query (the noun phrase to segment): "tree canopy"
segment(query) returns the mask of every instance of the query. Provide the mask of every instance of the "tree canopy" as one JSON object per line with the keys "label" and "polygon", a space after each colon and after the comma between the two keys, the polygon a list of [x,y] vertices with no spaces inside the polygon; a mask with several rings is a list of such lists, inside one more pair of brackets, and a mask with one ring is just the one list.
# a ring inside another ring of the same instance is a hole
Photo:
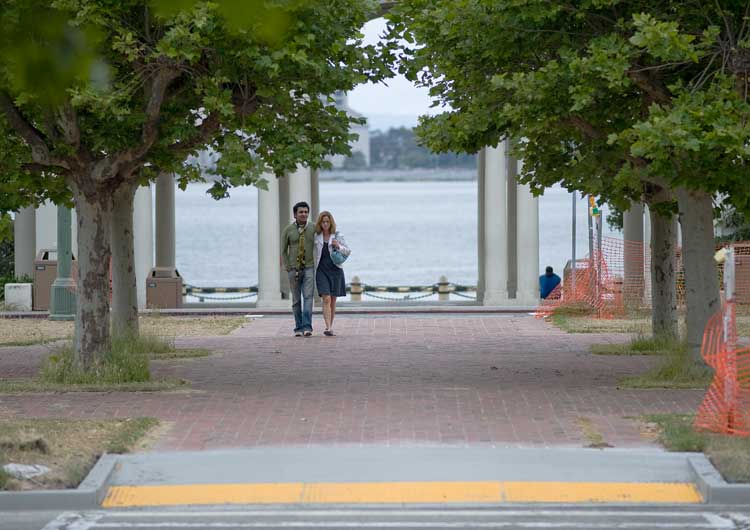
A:
{"label": "tree canopy", "polygon": [[79,280],[76,349],[84,364],[91,364],[109,343],[108,261],[111,255],[115,307],[133,307],[132,298],[119,305],[116,300],[123,292],[133,292],[132,203],[136,186],[164,171],[179,173],[183,183],[200,177],[199,169],[187,160],[206,147],[219,154],[212,194],[220,199],[235,185],[263,185],[263,174],[270,172],[280,176],[304,165],[314,168],[325,166],[325,155],[349,154],[350,118],[336,107],[329,95],[367,81],[378,81],[391,75],[389,50],[363,45],[360,28],[380,6],[376,0],[151,0],[0,0],[0,138],[10,156],[3,158],[2,187],[21,191],[0,207],[9,208],[62,193],[73,200],[78,216]]}
{"label": "tree canopy", "polygon": [[402,70],[420,85],[427,86],[438,104],[448,104],[453,110],[434,117],[423,117],[418,132],[426,144],[436,150],[462,149],[471,153],[507,135],[518,137],[517,148],[524,161],[522,177],[539,192],[554,181],[623,205],[623,199],[641,197],[643,181],[722,192],[742,210],[750,205],[746,174],[750,132],[747,83],[750,60],[750,33],[747,2],[659,2],[608,0],[551,3],[546,1],[494,2],[487,0],[410,0],[399,5],[391,16],[395,37],[419,43],[403,51]]}

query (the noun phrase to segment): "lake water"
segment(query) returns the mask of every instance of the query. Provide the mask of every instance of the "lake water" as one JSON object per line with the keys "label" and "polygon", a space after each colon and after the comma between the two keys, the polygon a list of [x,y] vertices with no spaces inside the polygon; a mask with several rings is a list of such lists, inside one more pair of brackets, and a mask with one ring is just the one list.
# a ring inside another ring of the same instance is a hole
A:
{"label": "lake water", "polygon": [[[364,283],[376,285],[432,285],[443,274],[453,283],[475,285],[477,280],[477,182],[464,180],[435,182],[361,182],[322,181],[320,185],[321,209],[330,209],[353,251],[346,265],[347,281],[357,274]],[[177,266],[186,283],[198,286],[247,286],[257,284],[258,272],[257,245],[257,189],[247,188],[233,190],[231,198],[216,201],[205,194],[209,185],[193,184],[185,191],[176,191]],[[571,195],[560,187],[549,189],[540,199],[540,272],[549,264],[559,272],[571,256]],[[586,203],[580,200],[577,209],[577,256],[582,257],[588,252]],[[605,235],[611,234],[605,224]]]}

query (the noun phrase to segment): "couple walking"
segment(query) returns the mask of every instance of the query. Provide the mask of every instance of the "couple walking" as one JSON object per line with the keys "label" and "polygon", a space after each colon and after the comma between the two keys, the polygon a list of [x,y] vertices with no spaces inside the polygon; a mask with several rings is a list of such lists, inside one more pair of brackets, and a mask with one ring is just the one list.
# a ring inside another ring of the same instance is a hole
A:
{"label": "couple walking", "polygon": [[312,335],[312,316],[314,284],[323,300],[323,314],[325,325],[324,336],[334,336],[333,325],[337,297],[346,296],[346,284],[342,264],[350,252],[343,237],[337,232],[335,220],[330,212],[322,211],[314,225],[308,222],[310,208],[306,202],[299,202],[293,206],[294,221],[282,231],[281,239],[282,259],[287,272],[292,293],[293,311],[295,323],[294,335],[308,337]]}

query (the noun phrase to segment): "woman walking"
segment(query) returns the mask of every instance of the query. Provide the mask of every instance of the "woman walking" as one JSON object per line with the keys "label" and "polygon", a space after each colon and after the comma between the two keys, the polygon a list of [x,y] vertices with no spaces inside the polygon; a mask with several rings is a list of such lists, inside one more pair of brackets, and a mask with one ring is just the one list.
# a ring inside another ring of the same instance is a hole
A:
{"label": "woman walking", "polygon": [[319,215],[315,227],[315,233],[316,283],[318,294],[323,298],[323,313],[325,325],[324,336],[334,336],[333,323],[335,317],[336,297],[346,296],[346,285],[343,268],[332,259],[332,253],[337,252],[346,257],[351,253],[342,235],[337,231],[335,221],[331,213],[323,210]]}

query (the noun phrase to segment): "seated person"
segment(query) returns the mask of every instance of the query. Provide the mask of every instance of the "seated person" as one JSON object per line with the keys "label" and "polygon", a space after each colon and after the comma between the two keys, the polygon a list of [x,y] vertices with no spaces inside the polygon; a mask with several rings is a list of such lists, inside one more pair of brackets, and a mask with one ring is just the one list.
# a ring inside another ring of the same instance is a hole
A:
{"label": "seated person", "polygon": [[540,297],[545,300],[555,289],[561,282],[561,278],[553,272],[553,268],[551,266],[547,266],[545,270],[545,274],[540,276],[539,280],[540,290]]}

